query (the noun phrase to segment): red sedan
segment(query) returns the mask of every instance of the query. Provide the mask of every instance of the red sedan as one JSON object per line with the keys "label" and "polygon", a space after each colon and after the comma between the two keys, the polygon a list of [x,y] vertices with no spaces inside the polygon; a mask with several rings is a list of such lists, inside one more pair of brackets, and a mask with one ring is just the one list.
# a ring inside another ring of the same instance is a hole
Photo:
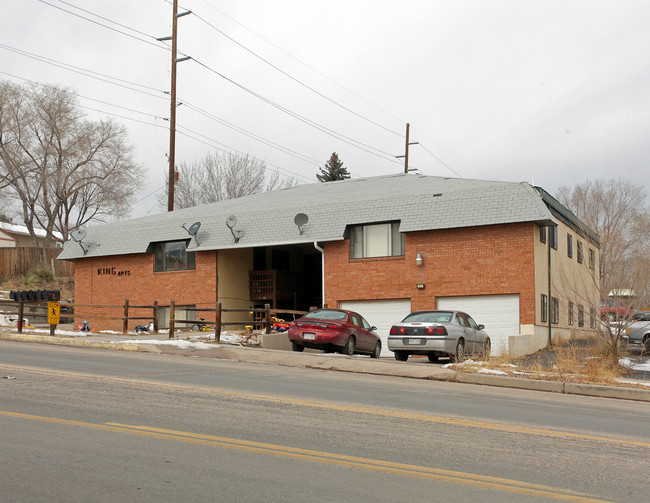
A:
{"label": "red sedan", "polygon": [[378,358],[381,352],[381,342],[379,336],[375,333],[376,327],[370,325],[362,316],[355,312],[337,309],[315,309],[290,324],[288,334],[294,351],[303,351],[305,347],[325,350],[327,352],[339,352],[345,355],[366,354],[374,358]]}

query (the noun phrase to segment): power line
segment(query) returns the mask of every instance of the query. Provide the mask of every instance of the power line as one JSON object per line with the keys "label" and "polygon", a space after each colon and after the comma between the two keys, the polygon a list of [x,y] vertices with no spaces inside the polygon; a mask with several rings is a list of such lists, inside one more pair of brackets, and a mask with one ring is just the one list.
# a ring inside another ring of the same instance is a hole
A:
{"label": "power line", "polygon": [[[162,95],[167,93],[165,91],[141,84],[111,76],[76,66],[19,49],[0,43],[0,48],[59,68],[107,83],[113,85],[161,99],[169,99]],[[139,89],[134,89],[118,82],[121,82],[151,90],[157,91],[160,95],[149,92]]]}
{"label": "power line", "polygon": [[[243,90],[308,125],[337,139],[371,154],[392,162],[396,162],[391,154],[376,148],[337,132],[290,110],[257,93],[229,78],[194,58],[190,58],[196,63],[228,81]],[[80,18],[143,42],[151,43],[147,41],[103,24],[65,9],[56,6],[44,0],[38,0],[41,2]],[[156,44],[151,44],[157,47],[162,47]],[[189,57],[188,55],[178,51],[185,56]],[[62,2],[71,5],[73,5],[66,2]],[[112,21],[102,17],[110,22]],[[113,23],[125,26],[115,22]],[[85,12],[90,12],[82,9]],[[146,35],[147,36],[153,38],[152,36]],[[98,16],[93,13],[90,14]]]}
{"label": "power line", "polygon": [[[168,50],[166,46],[155,43],[145,39],[140,38],[128,33],[109,26],[89,18],[52,4],[44,0],[37,0],[40,2],[67,13],[74,16],[85,20],[110,30],[140,41],[161,49]],[[62,2],[73,7],[101,18],[120,26],[125,26],[116,22],[109,20],[84,9],[82,9],[66,2]],[[158,41],[155,37],[147,35],[146,36]],[[127,28],[137,32],[137,30],[127,27]]]}
{"label": "power line", "polygon": [[354,115],[359,118],[395,135],[402,136],[401,134],[386,127],[358,113],[336,101],[310,86],[277,66],[253,51],[212,24],[193,11],[193,15],[207,25],[249,53],[285,76],[326,100],[344,110]]}
{"label": "power line", "polygon": [[396,162],[389,153],[376,148],[337,132],[305,117],[273,101],[237,82],[196,59],[192,57],[192,61],[255,97],[267,103],[281,111],[316,129],[354,147],[376,156],[392,162]]}
{"label": "power line", "polygon": [[[226,152],[230,151],[230,153],[234,152],[245,156],[246,154],[223,143],[208,137],[198,132],[180,125],[178,127],[179,133],[194,140],[222,151],[222,152]],[[264,161],[267,165],[274,166],[278,170],[285,171],[294,175],[298,178],[302,178],[303,181],[311,182],[312,180],[308,179],[303,175],[281,167],[275,164]],[[223,148],[217,147],[214,145],[220,145],[229,150]],[[191,135],[196,135],[204,139],[204,140]],[[284,176],[288,176],[281,173],[278,173]],[[188,133],[181,130],[190,131]]]}

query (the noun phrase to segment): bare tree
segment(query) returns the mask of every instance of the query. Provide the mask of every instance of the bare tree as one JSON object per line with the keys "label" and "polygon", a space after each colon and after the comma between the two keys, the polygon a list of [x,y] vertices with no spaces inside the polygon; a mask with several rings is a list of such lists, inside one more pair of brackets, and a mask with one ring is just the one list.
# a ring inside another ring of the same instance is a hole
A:
{"label": "bare tree", "polygon": [[126,129],[112,120],[88,121],[83,118],[76,96],[71,90],[54,86],[21,86],[5,81],[0,83],[0,189],[11,190],[20,202],[20,211],[35,245],[39,246],[33,228],[40,227],[46,231],[45,248],[51,244],[54,231],[61,232],[65,241],[70,233],[89,222],[122,216],[128,212],[133,194],[139,189],[143,175],[143,168],[134,163],[132,147],[127,143]]}
{"label": "bare tree", "polygon": [[[295,184],[294,179],[280,181],[279,172],[273,172],[269,175],[265,162],[249,156],[229,153],[210,153],[201,160],[188,163],[181,163],[178,169],[179,179],[174,188],[174,207],[180,209],[244,196],[278,189],[287,188]],[[167,207],[167,191],[158,197],[158,203],[160,207]]]}
{"label": "bare tree", "polygon": [[650,306],[650,259],[647,252],[650,245],[650,209],[647,205],[645,191],[641,186],[625,180],[589,180],[572,188],[560,187],[558,191],[558,199],[587,225],[600,236],[600,297],[605,306],[595,306],[602,315],[601,334],[610,346],[614,364],[617,365],[617,355],[626,328],[632,320],[634,310]]}

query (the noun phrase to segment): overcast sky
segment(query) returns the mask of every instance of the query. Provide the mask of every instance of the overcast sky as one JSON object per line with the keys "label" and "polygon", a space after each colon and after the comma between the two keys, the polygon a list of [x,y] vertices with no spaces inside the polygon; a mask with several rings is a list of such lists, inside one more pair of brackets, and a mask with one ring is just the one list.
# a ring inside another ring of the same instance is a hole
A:
{"label": "overcast sky", "polygon": [[[193,59],[178,63],[176,163],[199,159],[215,149],[237,150],[266,161],[268,167],[302,183],[315,183],[318,170],[335,150],[354,178],[403,172],[404,137],[407,121],[411,126],[410,166],[428,175],[535,183],[554,194],[560,185],[574,185],[587,179],[622,177],[648,185],[650,150],[650,1],[555,0],[423,0],[399,2],[355,0],[302,1],[268,0],[182,0],[178,10],[193,13],[178,19],[178,50]],[[136,160],[147,168],[148,181],[134,206],[133,217],[160,212],[154,192],[163,189],[169,146],[170,47],[154,39],[171,34],[172,2],[164,0],[1,0],[0,41],[0,79],[58,84],[75,89],[90,119],[113,115],[128,128],[130,141],[136,146]]]}

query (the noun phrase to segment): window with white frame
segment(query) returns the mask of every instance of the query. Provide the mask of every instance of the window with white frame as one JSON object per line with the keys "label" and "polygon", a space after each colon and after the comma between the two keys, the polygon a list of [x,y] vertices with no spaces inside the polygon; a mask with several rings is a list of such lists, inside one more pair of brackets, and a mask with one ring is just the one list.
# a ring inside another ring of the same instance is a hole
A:
{"label": "window with white frame", "polygon": [[547,322],[548,316],[548,299],[547,295],[543,294],[541,294],[541,322],[543,323]]}
{"label": "window with white frame", "polygon": [[357,258],[384,257],[395,256],[404,256],[404,234],[399,232],[399,222],[389,222],[385,223],[351,226],[350,231],[350,258]]}
{"label": "window with white frame", "polygon": [[571,327],[574,323],[574,306],[573,302],[569,301],[568,304],[568,323]]}

